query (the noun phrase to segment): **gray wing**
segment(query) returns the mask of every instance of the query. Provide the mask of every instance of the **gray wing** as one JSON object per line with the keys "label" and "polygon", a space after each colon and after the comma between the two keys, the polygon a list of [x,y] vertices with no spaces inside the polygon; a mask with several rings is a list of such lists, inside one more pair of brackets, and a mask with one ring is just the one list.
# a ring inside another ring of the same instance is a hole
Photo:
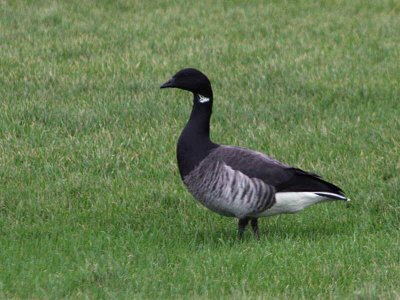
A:
{"label": "gray wing", "polygon": [[222,161],[233,169],[241,172],[251,178],[257,178],[269,185],[273,186],[277,192],[293,192],[308,191],[313,192],[317,191],[335,193],[335,194],[344,195],[342,190],[338,187],[324,180],[316,174],[304,171],[300,169],[291,167],[282,163],[259,152],[239,147],[227,146],[222,145],[215,149],[213,154],[217,158]]}

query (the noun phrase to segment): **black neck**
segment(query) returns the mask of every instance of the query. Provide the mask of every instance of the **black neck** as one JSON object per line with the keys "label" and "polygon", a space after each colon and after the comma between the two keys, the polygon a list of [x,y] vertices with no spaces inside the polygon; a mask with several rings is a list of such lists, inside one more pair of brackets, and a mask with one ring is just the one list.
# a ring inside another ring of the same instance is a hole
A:
{"label": "black neck", "polygon": [[212,97],[209,102],[205,103],[199,103],[198,98],[199,100],[199,95],[194,95],[192,111],[189,119],[185,129],[189,127],[193,134],[198,135],[203,138],[207,137],[209,140],[210,128],[210,120],[212,112]]}
{"label": "black neck", "polygon": [[177,149],[177,155],[179,170],[182,178],[188,174],[192,170],[204,159],[213,148],[218,147],[210,139],[210,120],[212,112],[212,96],[209,102],[203,103],[199,103],[199,95],[194,95],[192,112],[188,121],[179,139]]}

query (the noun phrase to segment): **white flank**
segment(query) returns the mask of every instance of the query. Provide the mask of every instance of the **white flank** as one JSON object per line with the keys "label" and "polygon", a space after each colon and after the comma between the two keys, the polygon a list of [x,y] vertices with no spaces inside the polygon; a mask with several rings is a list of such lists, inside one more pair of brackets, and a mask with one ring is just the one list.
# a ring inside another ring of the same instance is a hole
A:
{"label": "white flank", "polygon": [[[302,210],[311,205],[328,200],[333,200],[318,195],[313,192],[279,192],[275,194],[276,202],[271,208],[259,214],[258,216],[270,216],[278,214],[295,213]],[[339,196],[335,194],[331,194],[331,195]],[[329,192],[324,194],[330,194]]]}
{"label": "white flank", "polygon": [[322,192],[318,192],[318,194],[322,195],[320,196],[324,195],[328,196],[329,199],[329,196],[333,196],[334,197],[339,198],[346,201],[350,201],[351,199],[348,198],[341,195],[335,194],[336,193]]}

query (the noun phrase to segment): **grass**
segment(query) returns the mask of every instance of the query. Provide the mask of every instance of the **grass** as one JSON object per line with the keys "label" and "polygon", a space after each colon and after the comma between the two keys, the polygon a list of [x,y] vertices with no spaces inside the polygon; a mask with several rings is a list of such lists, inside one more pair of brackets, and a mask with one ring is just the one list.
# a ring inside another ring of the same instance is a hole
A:
{"label": "grass", "polygon": [[[250,1],[81,1],[0,1],[0,298],[218,298],[389,299],[400,298],[400,206],[400,120],[399,116],[400,6],[398,1]],[[261,220],[261,240],[257,241],[248,233],[243,243],[236,240],[236,221],[216,215],[201,208],[186,191],[179,179],[175,159],[175,143],[190,113],[190,95],[181,91],[160,91],[157,86],[185,66],[194,66],[208,74],[214,85],[215,103],[211,134],[215,141],[257,149],[288,163],[320,174],[342,187],[353,200],[350,204],[332,203],[312,207],[299,214],[282,216]]]}

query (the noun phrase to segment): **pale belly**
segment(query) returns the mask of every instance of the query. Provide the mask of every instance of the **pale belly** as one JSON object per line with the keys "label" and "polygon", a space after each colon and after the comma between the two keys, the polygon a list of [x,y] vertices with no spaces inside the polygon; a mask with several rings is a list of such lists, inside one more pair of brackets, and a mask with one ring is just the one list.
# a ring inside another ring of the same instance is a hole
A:
{"label": "pale belly", "polygon": [[224,216],[231,217],[236,217],[240,218],[248,215],[252,213],[253,207],[245,202],[238,202],[232,201],[232,197],[227,197],[221,196],[223,197],[214,198],[213,195],[205,195],[202,197],[196,197],[199,202],[206,207],[211,210],[215,212]]}

